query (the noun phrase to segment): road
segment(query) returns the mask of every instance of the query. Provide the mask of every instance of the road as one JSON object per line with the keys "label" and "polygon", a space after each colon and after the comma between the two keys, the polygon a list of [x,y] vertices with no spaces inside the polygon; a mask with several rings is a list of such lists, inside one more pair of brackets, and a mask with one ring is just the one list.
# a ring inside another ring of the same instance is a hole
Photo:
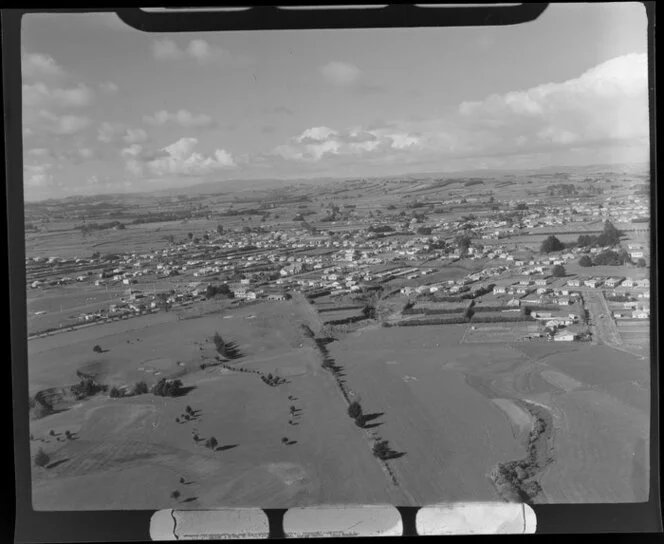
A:
{"label": "road", "polygon": [[[588,290],[584,295],[584,307],[589,310],[590,315],[589,320],[593,335],[593,343],[600,342],[614,349],[642,358],[641,354],[634,352],[623,347],[623,341],[617,326],[613,318],[607,302],[600,291],[594,290]],[[599,317],[602,315],[606,317]]]}

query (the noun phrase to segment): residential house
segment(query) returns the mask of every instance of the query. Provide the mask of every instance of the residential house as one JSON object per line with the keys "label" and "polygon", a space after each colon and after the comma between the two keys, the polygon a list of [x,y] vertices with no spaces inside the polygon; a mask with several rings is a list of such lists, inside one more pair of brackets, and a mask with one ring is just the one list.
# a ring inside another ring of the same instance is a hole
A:
{"label": "residential house", "polygon": [[612,278],[608,278],[605,282],[605,285],[608,287],[613,288],[617,287],[622,281],[625,278],[619,277],[610,277]]}
{"label": "residential house", "polygon": [[563,331],[565,332],[560,332],[553,336],[554,341],[573,341],[577,338],[575,334],[568,331]]}
{"label": "residential house", "polygon": [[581,280],[578,278],[574,278],[567,281],[567,285],[571,287],[580,287],[581,284]]}
{"label": "residential house", "polygon": [[635,283],[635,281],[631,278],[628,277],[622,282],[621,286],[623,287],[627,287],[631,288],[634,287]]}
{"label": "residential house", "polygon": [[633,318],[642,319],[647,319],[651,316],[649,310],[637,310],[631,313]]}

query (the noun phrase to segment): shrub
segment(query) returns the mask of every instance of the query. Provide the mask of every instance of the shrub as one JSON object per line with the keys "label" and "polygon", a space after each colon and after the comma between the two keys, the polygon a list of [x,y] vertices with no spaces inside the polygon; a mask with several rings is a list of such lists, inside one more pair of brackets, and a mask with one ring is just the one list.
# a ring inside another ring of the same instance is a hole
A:
{"label": "shrub", "polygon": [[154,395],[166,397],[168,396],[173,397],[180,395],[183,387],[181,380],[175,379],[176,380],[163,378],[153,386],[152,391]]}
{"label": "shrub", "polygon": [[218,442],[214,436],[212,436],[206,441],[205,446],[210,449],[213,450],[218,446]]}
{"label": "shrub", "polygon": [[565,277],[566,275],[566,271],[564,266],[560,265],[555,265],[552,270],[552,275],[555,277]]}
{"label": "shrub", "polygon": [[361,406],[357,401],[354,401],[349,405],[348,410],[348,415],[353,419],[357,419],[362,416],[363,412]]}
{"label": "shrub", "polygon": [[636,263],[637,267],[642,268],[646,267],[646,262],[644,258],[639,258]]}
{"label": "shrub", "polygon": [[109,396],[112,398],[119,398],[123,396],[123,395],[122,391],[115,386],[112,386],[109,392]]}
{"label": "shrub", "polygon": [[372,450],[373,454],[378,458],[382,460],[386,460],[390,456],[391,452],[387,440],[379,440],[374,443]]}
{"label": "shrub", "polygon": [[40,467],[44,467],[49,464],[50,460],[50,456],[46,453],[44,452],[42,448],[40,448],[36,454],[34,458],[34,462],[36,466]]}
{"label": "shrub", "polygon": [[139,395],[148,393],[149,390],[147,385],[145,381],[140,381],[135,383],[133,391],[134,395]]}
{"label": "shrub", "polygon": [[549,253],[564,250],[565,246],[556,236],[550,236],[542,242],[540,249],[540,253]]}
{"label": "shrub", "polygon": [[171,499],[175,500],[179,499],[180,495],[181,495],[179,491],[178,490],[174,490],[170,495]]}
{"label": "shrub", "polygon": [[93,347],[93,351],[96,353],[100,353],[102,352],[102,348],[98,345],[96,345]]}

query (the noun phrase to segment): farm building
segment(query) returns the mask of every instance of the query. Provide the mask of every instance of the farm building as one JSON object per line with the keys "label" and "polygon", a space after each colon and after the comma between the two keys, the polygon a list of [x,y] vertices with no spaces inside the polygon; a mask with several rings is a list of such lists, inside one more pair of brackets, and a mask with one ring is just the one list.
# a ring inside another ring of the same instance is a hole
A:
{"label": "farm building", "polygon": [[647,319],[651,316],[649,310],[637,310],[631,313],[633,318],[642,319]]}
{"label": "farm building", "polygon": [[553,337],[554,341],[573,341],[576,339],[576,335],[570,332],[564,331],[566,332],[561,332],[557,334]]}

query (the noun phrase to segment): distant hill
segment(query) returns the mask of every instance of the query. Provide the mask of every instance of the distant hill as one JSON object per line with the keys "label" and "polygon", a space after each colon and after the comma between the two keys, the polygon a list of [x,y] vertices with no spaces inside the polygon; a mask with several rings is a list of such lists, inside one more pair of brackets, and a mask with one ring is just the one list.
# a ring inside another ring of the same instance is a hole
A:
{"label": "distant hill", "polygon": [[383,176],[323,177],[283,179],[279,178],[241,179],[210,181],[184,187],[161,189],[149,192],[131,193],[121,193],[87,196],[72,196],[61,199],[50,199],[46,201],[32,201],[40,203],[66,201],[103,201],[126,198],[133,199],[139,196],[174,196],[178,195],[191,196],[198,194],[240,193],[244,191],[264,191],[296,186],[307,187],[314,187],[349,181],[363,180],[369,182],[397,180],[404,181],[419,181],[429,179],[466,178],[478,178],[483,179],[535,175],[543,176],[549,174],[561,173],[581,175],[613,173],[636,174],[649,174],[649,163],[630,163],[628,164],[607,164],[576,166],[552,166],[533,169],[480,169],[450,172],[416,172],[400,175]]}

